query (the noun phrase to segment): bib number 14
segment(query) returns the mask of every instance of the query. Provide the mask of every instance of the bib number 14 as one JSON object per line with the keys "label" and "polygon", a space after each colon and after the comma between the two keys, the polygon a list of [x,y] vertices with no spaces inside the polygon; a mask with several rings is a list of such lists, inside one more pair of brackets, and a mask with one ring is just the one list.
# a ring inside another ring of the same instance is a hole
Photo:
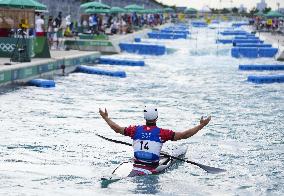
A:
{"label": "bib number 14", "polygon": [[[140,141],[141,147],[140,151],[141,150],[145,149],[148,150],[149,150],[148,142],[145,143],[145,145],[143,141]],[[143,146],[143,144],[144,144],[144,145]]]}

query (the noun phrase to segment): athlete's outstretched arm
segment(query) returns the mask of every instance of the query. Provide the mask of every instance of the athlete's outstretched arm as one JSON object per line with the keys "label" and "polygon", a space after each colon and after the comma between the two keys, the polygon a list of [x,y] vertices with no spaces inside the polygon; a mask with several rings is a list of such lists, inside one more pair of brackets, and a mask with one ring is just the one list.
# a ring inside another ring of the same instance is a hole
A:
{"label": "athlete's outstretched arm", "polygon": [[106,108],[105,107],[105,111],[101,110],[101,108],[99,108],[99,112],[101,116],[106,122],[110,127],[112,129],[117,133],[124,134],[124,131],[125,127],[121,127],[121,126],[117,124],[108,117],[108,113]]}
{"label": "athlete's outstretched arm", "polygon": [[180,132],[175,132],[174,141],[180,140],[182,139],[186,139],[194,135],[205,126],[210,122],[211,118],[211,116],[207,117],[209,118],[203,119],[203,117],[201,117],[200,122],[200,124],[190,129]]}

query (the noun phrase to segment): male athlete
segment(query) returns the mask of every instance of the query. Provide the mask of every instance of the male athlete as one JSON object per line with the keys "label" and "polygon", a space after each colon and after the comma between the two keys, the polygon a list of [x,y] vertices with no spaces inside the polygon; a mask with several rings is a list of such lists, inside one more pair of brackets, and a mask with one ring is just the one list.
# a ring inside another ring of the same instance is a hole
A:
{"label": "male athlete", "polygon": [[117,124],[109,118],[107,110],[104,111],[99,108],[99,112],[102,117],[110,127],[112,129],[117,133],[127,136],[131,137],[133,139],[134,157],[134,163],[146,165],[154,168],[158,166],[160,158],[160,154],[162,147],[163,143],[169,140],[175,141],[188,138],[194,135],[205,126],[208,124],[211,119],[211,117],[204,119],[201,116],[200,124],[190,129],[184,130],[186,131],[176,132],[170,130],[157,127],[156,124],[158,117],[158,112],[156,108],[150,107],[145,106],[144,113],[144,118],[146,121],[146,125],[123,127]]}

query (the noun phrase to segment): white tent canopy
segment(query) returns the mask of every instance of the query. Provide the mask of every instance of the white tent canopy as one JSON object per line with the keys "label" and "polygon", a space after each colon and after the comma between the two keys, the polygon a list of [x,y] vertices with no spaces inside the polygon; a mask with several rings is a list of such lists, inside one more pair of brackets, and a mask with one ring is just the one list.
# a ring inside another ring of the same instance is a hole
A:
{"label": "white tent canopy", "polygon": [[211,12],[211,8],[210,10],[209,6],[205,5],[207,6],[203,6],[203,8],[199,11],[205,13],[210,13]]}

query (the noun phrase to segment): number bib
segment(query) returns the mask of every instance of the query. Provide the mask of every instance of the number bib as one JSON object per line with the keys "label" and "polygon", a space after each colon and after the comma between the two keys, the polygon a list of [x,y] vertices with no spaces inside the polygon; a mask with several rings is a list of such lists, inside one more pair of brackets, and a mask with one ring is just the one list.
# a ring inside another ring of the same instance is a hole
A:
{"label": "number bib", "polygon": [[152,129],[151,131],[143,130],[143,126],[139,126],[136,128],[136,132],[133,139],[134,139],[133,144],[134,152],[134,156],[138,161],[151,163],[159,161],[160,157],[160,153],[163,143],[161,142],[160,135],[160,128],[157,127]]}

